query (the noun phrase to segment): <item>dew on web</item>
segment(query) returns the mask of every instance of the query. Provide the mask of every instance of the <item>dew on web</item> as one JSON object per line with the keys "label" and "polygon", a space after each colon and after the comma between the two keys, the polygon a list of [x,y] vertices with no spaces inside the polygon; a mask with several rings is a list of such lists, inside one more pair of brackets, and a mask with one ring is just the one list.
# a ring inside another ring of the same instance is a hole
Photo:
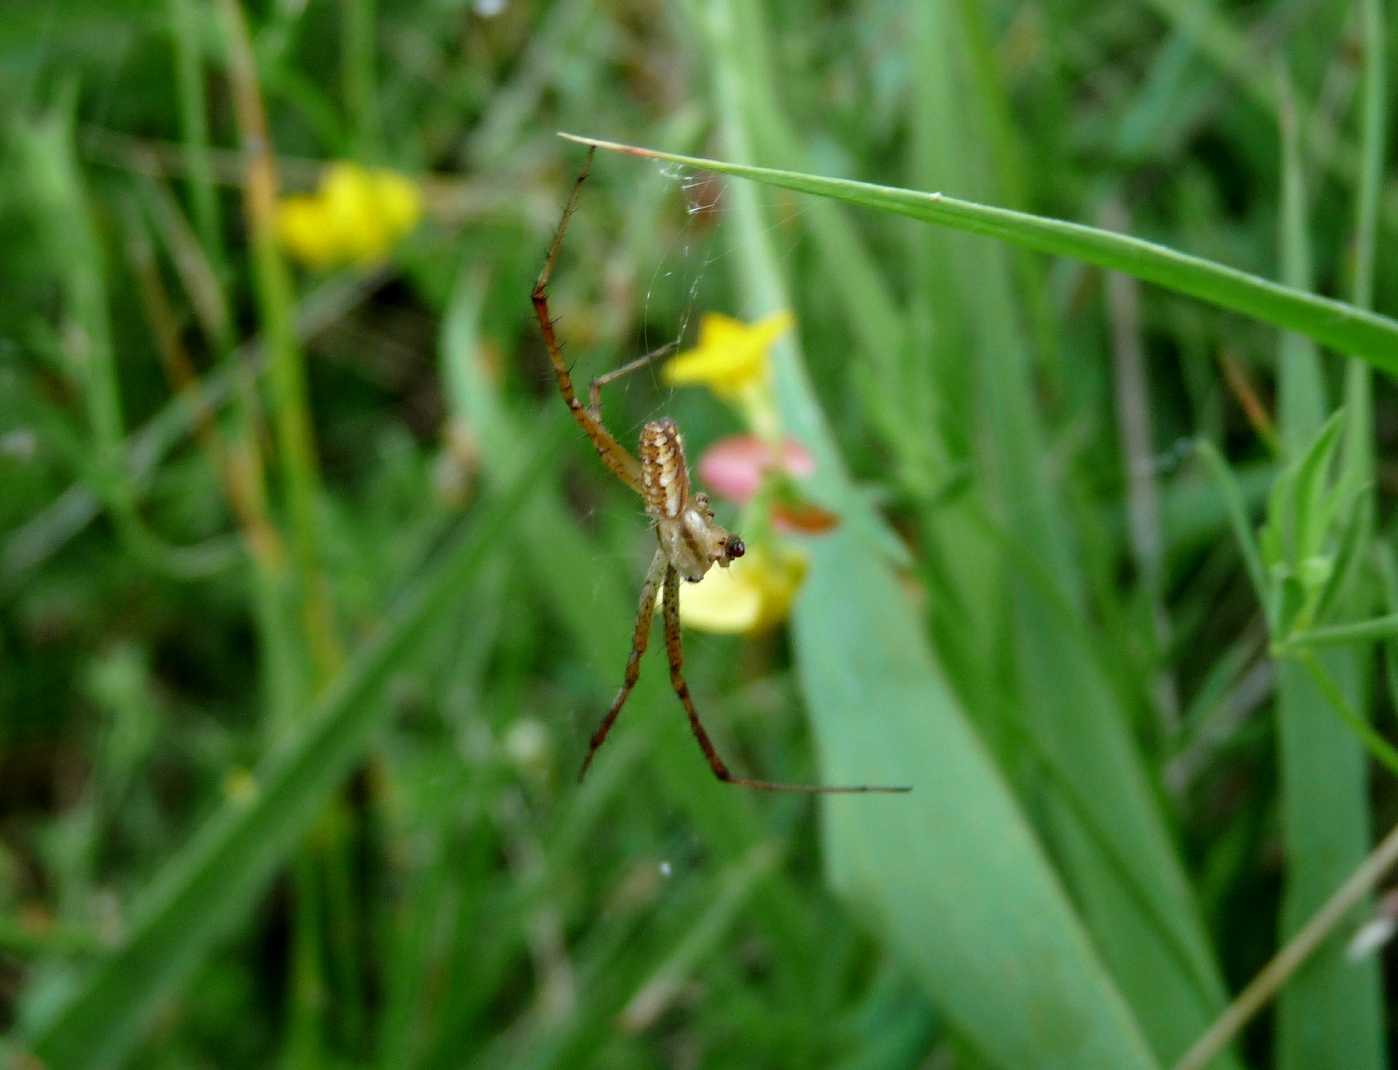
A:
{"label": "dew on web", "polygon": [[[737,315],[741,310],[728,301],[726,308],[706,308],[701,302],[713,300],[705,290],[710,267],[736,255],[742,244],[730,230],[726,200],[728,187],[724,178],[707,172],[697,172],[669,161],[656,161],[656,171],[665,181],[678,187],[684,214],[677,241],[666,241],[645,290],[639,324],[644,353],[660,348],[656,339],[665,339],[678,349],[692,343],[690,336],[696,311],[726,311]],[[768,193],[765,197],[764,230],[768,236],[777,236],[775,254],[784,261],[792,255],[800,239],[799,229],[791,224],[807,210],[799,198]],[[663,217],[674,218],[668,205]]]}
{"label": "dew on web", "polygon": [[720,210],[723,186],[711,176],[697,175],[683,165],[661,160],[656,166],[658,172],[667,182],[675,184],[683,198],[685,217],[677,250],[664,253],[652,272],[644,297],[641,322],[642,339],[647,351],[656,348],[651,338],[652,306],[657,302],[657,286],[683,286],[683,295],[673,328],[664,330],[660,336],[670,338],[669,344],[680,347],[684,344],[700,295],[706,270],[715,259],[703,255],[704,244],[696,238],[701,221],[706,214]]}
{"label": "dew on web", "polygon": [[[722,184],[712,176],[698,177],[691,176],[682,181],[681,188],[686,198],[686,213],[690,216],[717,210],[722,194]],[[705,193],[708,189],[712,191],[710,199],[705,201]]]}

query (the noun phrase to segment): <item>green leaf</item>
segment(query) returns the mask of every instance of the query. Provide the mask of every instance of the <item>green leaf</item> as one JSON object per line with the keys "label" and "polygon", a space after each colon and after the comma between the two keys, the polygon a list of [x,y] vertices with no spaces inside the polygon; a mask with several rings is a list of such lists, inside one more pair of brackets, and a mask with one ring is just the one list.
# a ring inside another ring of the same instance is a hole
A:
{"label": "green leaf", "polygon": [[1297,623],[1306,626],[1334,569],[1328,545],[1338,505],[1339,487],[1327,486],[1344,423],[1344,410],[1337,410],[1311,439],[1303,455],[1282,472],[1269,498],[1267,522],[1260,536],[1264,559],[1271,574],[1269,604],[1276,606],[1276,617],[1271,621],[1276,639],[1284,637]]}
{"label": "green leaf", "polygon": [[1242,489],[1226,459],[1214,444],[1206,440],[1199,440],[1195,449],[1222,494],[1229,523],[1238,542],[1247,572],[1260,604],[1268,606],[1270,586],[1264,566],[1264,554],[1254,538]]}
{"label": "green leaf", "polygon": [[1398,322],[1355,306],[1288,287],[1239,270],[1136,238],[1066,221],[990,206],[932,193],[670,153],[564,133],[569,139],[601,148],[745,178],[765,184],[831,198],[955,229],[985,235],[1038,251],[1071,258],[1124,273],[1272,325],[1304,334],[1321,344],[1351,354],[1392,375],[1398,375]]}
{"label": "green leaf", "polygon": [[1298,562],[1322,552],[1334,512],[1327,485],[1343,425],[1344,409],[1335,411],[1316,436],[1297,467],[1295,486],[1295,550]]}
{"label": "green leaf", "polygon": [[1343,415],[1342,410],[1333,414],[1312,438],[1300,458],[1292,462],[1279,480],[1276,506],[1269,510],[1271,522],[1277,526],[1286,556],[1285,563],[1297,573],[1305,561],[1321,552],[1324,546],[1329,510],[1327,506],[1327,486],[1340,436]]}
{"label": "green leaf", "polygon": [[831,878],[837,889],[871,914],[881,932],[923,981],[944,1013],[993,1066],[1150,1066],[1155,1064],[1121,996],[1107,977],[1047,860],[989,757],[940,679],[911,608],[885,563],[853,529],[844,528],[815,544],[810,577],[794,618],[799,671],[829,780],[882,778],[914,785],[908,797],[827,800],[824,839]]}
{"label": "green leaf", "polygon": [[1358,643],[1398,638],[1398,613],[1362,621],[1319,627],[1305,630],[1288,637],[1285,644],[1287,648],[1297,647],[1342,646]]}

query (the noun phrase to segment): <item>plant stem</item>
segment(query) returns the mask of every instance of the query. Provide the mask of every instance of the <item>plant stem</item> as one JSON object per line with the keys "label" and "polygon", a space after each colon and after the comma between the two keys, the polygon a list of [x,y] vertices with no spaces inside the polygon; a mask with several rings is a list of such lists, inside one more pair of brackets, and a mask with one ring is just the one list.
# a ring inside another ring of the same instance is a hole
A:
{"label": "plant stem", "polygon": [[1201,1070],[1231,1042],[1243,1028],[1275,995],[1326,939],[1354,905],[1361,901],[1398,860],[1398,826],[1394,827],[1378,846],[1295,936],[1256,976],[1225,1011],[1174,1066],[1172,1070]]}

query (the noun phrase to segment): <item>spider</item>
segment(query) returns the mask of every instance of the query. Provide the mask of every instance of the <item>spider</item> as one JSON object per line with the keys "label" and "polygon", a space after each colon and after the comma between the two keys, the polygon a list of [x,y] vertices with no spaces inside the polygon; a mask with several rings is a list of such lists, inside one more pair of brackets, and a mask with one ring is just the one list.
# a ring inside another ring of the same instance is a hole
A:
{"label": "spider", "polygon": [[736,775],[722,760],[699,717],[683,673],[683,658],[679,614],[679,581],[699,582],[714,564],[724,568],[746,552],[742,539],[717,523],[707,495],[691,485],[680,432],[669,418],[647,422],[641,430],[638,461],[604,426],[601,413],[601,387],[668,355],[676,346],[672,343],[599,377],[592,381],[586,408],[577,397],[549,309],[547,288],[569,223],[596,152],[591,149],[570,194],[531,297],[562,398],[609,470],[643,499],[659,543],[643,582],[630,650],[621,687],[592,737],[578,776],[582,781],[638,680],[640,663],[647,649],[658,590],[662,591],[665,642],[672,686],[686,713],[691,729],[715,777],[721,782],[760,791],[818,794],[899,793],[911,788],[864,785],[831,786],[775,782]]}

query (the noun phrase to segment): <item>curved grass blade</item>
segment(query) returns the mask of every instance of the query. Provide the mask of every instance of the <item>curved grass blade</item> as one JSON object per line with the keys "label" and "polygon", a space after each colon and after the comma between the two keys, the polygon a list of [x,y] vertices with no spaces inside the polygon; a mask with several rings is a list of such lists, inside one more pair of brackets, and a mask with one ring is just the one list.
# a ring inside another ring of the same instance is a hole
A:
{"label": "curved grass blade", "polygon": [[681,164],[906,216],[958,230],[989,236],[1037,251],[1067,257],[1117,271],[1308,337],[1316,342],[1364,360],[1388,374],[1398,376],[1398,322],[1347,303],[1325,298],[1144,240],[1074,223],[953,198],[945,195],[675,154],[563,133],[570,140],[636,156]]}

